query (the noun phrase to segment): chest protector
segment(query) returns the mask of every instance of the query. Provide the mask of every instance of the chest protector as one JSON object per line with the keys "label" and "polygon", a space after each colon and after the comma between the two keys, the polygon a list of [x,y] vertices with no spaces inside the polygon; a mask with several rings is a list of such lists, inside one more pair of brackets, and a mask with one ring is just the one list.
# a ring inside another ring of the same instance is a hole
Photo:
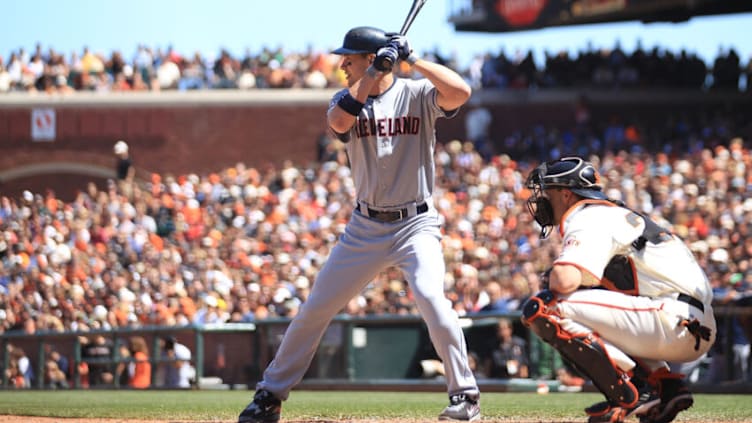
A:
{"label": "chest protector", "polygon": [[[637,280],[636,271],[632,259],[626,255],[615,255],[609,262],[604,270],[603,283],[608,289],[629,294],[637,294]],[[613,203],[618,206],[626,208],[644,221],[645,225],[642,234],[631,243],[632,248],[636,251],[640,251],[644,249],[648,242],[655,244],[670,240],[672,236],[668,230],[662,227],[646,216],[626,207],[622,202],[613,200]]]}

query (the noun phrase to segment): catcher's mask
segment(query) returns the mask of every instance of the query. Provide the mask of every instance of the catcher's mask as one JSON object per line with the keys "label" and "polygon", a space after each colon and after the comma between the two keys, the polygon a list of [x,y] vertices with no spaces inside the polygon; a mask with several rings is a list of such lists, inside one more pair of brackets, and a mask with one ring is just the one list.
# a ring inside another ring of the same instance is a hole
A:
{"label": "catcher's mask", "polygon": [[568,189],[580,197],[592,199],[608,199],[602,191],[599,175],[592,164],[578,157],[567,157],[541,164],[529,174],[526,183],[527,188],[531,190],[531,195],[527,201],[527,209],[541,227],[541,238],[547,238],[553,228],[557,224],[554,220],[553,208],[549,199],[543,195],[546,189],[555,187]]}

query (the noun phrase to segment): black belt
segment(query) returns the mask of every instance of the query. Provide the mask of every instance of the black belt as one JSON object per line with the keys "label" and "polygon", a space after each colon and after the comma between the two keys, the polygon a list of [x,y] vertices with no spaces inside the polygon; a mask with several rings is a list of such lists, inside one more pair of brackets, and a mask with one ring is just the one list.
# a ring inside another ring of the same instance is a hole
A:
{"label": "black belt", "polygon": [[695,307],[704,313],[705,310],[702,302],[691,296],[682,293],[678,295],[677,300],[680,301],[684,302]]}
{"label": "black belt", "polygon": [[[389,223],[401,220],[409,217],[408,210],[407,208],[396,209],[387,211],[381,211],[367,208],[367,216],[371,218],[382,222]],[[426,202],[416,206],[416,215],[424,213],[429,210],[428,204]],[[356,204],[355,209],[360,212],[361,210],[360,204]]]}

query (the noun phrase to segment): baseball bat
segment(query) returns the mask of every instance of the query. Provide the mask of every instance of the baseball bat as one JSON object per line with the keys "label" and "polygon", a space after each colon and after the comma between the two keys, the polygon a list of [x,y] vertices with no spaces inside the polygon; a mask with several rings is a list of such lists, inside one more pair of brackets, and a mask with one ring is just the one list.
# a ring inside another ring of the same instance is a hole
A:
{"label": "baseball bat", "polygon": [[[407,15],[400,31],[398,35],[405,35],[415,19],[418,13],[428,0],[413,0],[411,7]],[[385,64],[391,69],[393,64],[391,59],[385,58],[384,59]]]}
{"label": "baseball bat", "polygon": [[419,12],[428,0],[413,0],[412,5],[406,17],[401,29],[399,33],[401,35],[406,35],[406,34]]}

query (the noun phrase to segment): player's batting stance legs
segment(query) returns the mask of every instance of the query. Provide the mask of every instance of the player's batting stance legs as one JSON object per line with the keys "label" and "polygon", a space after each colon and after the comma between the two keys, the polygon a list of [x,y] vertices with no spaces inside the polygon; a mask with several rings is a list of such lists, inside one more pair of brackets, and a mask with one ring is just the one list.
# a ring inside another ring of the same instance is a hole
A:
{"label": "player's batting stance legs", "polygon": [[451,396],[467,399],[477,403],[478,390],[474,376],[468,364],[467,351],[464,335],[458,321],[456,313],[452,308],[451,303],[444,294],[443,283],[436,283],[444,279],[445,267],[440,246],[438,228],[436,227],[420,236],[414,236],[410,244],[398,252],[401,262],[398,266],[405,269],[405,274],[416,301],[418,308],[426,323],[432,343],[444,365],[448,391]]}

